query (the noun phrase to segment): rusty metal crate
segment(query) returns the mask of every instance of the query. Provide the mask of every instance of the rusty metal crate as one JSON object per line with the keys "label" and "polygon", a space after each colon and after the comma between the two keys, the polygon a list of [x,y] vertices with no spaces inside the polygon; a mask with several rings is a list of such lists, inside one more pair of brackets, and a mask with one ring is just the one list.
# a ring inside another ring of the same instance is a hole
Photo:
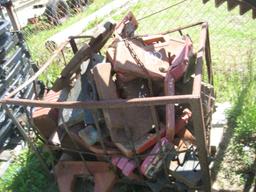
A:
{"label": "rusty metal crate", "polygon": [[[35,81],[39,76],[43,72],[50,66],[54,58],[58,56],[69,42],[64,43],[56,50],[48,61],[40,68],[38,72],[9,95],[5,99],[1,100],[1,104],[17,126],[22,134],[30,145],[35,149],[34,145],[26,134],[21,124],[14,116],[12,110],[8,107],[11,105],[50,108],[79,108],[96,110],[94,109],[109,109],[146,106],[153,106],[171,104],[179,103],[184,104],[189,104],[193,112],[193,116],[192,118],[198,153],[198,157],[201,171],[202,185],[197,188],[206,191],[211,191],[211,182],[209,166],[209,156],[210,158],[208,142],[210,141],[208,136],[209,123],[206,117],[211,116],[211,111],[204,110],[205,105],[210,105],[203,103],[203,97],[205,97],[202,91],[207,90],[212,93],[206,97],[208,98],[210,103],[213,96],[213,90],[202,86],[203,76],[203,66],[205,63],[206,69],[207,83],[213,86],[213,76],[211,64],[210,41],[209,39],[208,24],[203,22],[197,23],[171,30],[161,34],[166,34],[175,32],[179,32],[185,29],[197,26],[201,26],[199,48],[197,53],[195,74],[194,77],[192,90],[192,94],[171,96],[149,97],[145,98],[123,99],[80,102],[81,101],[59,102],[53,102],[37,100],[19,99],[13,98],[17,93]],[[103,148],[104,150],[104,142],[101,142]],[[105,156],[109,156],[106,152]]]}

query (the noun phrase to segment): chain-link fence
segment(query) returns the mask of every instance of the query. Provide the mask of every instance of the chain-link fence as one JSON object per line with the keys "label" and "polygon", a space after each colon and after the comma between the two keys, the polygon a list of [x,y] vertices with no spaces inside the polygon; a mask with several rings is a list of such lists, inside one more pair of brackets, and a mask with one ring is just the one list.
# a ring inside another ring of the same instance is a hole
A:
{"label": "chain-link fence", "polygon": [[[200,0],[164,0],[160,1],[152,0],[134,0],[127,3],[120,9],[113,10],[105,16],[96,18],[84,28],[85,31],[99,23],[107,17],[112,17],[117,21],[121,19],[129,10],[133,12],[139,22],[139,27],[136,34],[147,34],[158,33],[181,26],[201,21],[207,21],[209,24],[212,55],[213,70],[215,74],[215,84],[218,90],[218,98],[221,100],[226,100],[233,96],[234,91],[241,87],[242,83],[247,82],[248,78],[252,78],[255,70],[253,66],[256,62],[254,55],[256,51],[256,34],[254,30],[256,25],[256,21],[252,19],[251,10],[242,16],[239,15],[239,5],[230,12],[227,9],[226,1],[216,9],[215,4],[217,1],[209,1],[205,4]],[[87,1],[69,1],[66,3],[60,3],[54,6],[60,10],[55,12],[49,9],[48,14],[43,20],[37,21],[34,25],[29,25],[23,29],[29,47],[31,51],[32,57],[40,66],[50,57],[51,53],[45,49],[45,43],[47,39],[71,25],[88,16],[112,1],[108,0],[100,1],[95,1],[88,6]],[[195,29],[182,31],[189,34],[193,41],[195,51],[199,41],[199,29],[194,28]],[[65,14],[69,17],[60,25],[61,19]],[[56,13],[54,17],[60,19],[55,23],[52,12]],[[180,34],[172,34],[174,37]],[[52,69],[57,75],[56,69]]]}
{"label": "chain-link fence", "polygon": [[[215,82],[217,89],[219,98],[227,99],[233,96],[234,90],[238,88],[242,85],[238,81],[242,83],[247,81],[248,77],[252,78],[254,71],[253,65],[256,61],[254,56],[255,50],[256,33],[254,31],[256,24],[251,15],[251,11],[241,16],[239,14],[239,6],[229,12],[225,3],[217,8],[215,6],[215,1],[210,1],[204,5],[201,0],[164,0],[160,1],[152,0],[141,0],[137,1],[130,1],[128,6],[122,9],[117,12],[113,11],[112,16],[117,21],[121,19],[130,9],[139,21],[139,27],[136,34],[151,34],[158,33],[181,26],[194,23],[200,21],[205,21],[209,22],[213,69],[215,76]],[[39,28],[36,33],[28,27],[25,31],[25,35],[32,53],[33,58],[41,64],[46,61],[46,58],[50,56],[50,53],[45,51],[45,41],[52,35],[62,30],[72,23],[81,19],[91,12],[95,11],[110,1],[99,2],[95,1],[95,5],[91,5],[77,16],[72,16],[66,21],[68,25],[64,25],[57,27],[50,25],[45,25],[46,28]],[[196,51],[200,36],[199,28],[195,28],[186,31],[191,37],[194,43],[194,48]],[[103,20],[103,18],[97,18],[89,28]],[[76,7],[70,13],[75,14],[81,10]],[[179,33],[171,35],[177,36]],[[56,28],[53,30],[49,28]]]}
{"label": "chain-link fence", "polygon": [[[239,5],[230,12],[227,9],[226,2],[216,9],[215,5],[215,1],[210,1],[204,5],[201,0],[167,0],[157,1],[153,0],[151,1],[139,1],[131,9],[134,13],[139,21],[139,34],[147,34],[163,32],[170,29],[185,25],[191,24],[200,21],[205,21],[209,23],[212,57],[213,69],[215,76],[215,82],[217,89],[217,95],[219,100],[227,100],[234,95],[236,88],[241,88],[242,84],[246,85],[248,78],[252,78],[255,73],[255,69],[253,67],[256,63],[256,58],[252,56],[256,54],[256,35],[255,31],[256,25],[256,21],[252,19],[252,15],[251,11],[241,16],[239,14]],[[188,33],[194,42],[194,47],[196,51],[199,40],[199,28],[191,30],[185,30],[184,33]]]}
{"label": "chain-link fence", "polygon": [[[87,17],[111,1],[109,0],[98,1],[94,4],[92,0],[41,0],[37,1],[33,0],[27,0],[23,1],[13,0],[11,6],[10,4],[1,2],[2,6],[0,9],[1,11],[1,17],[11,21],[9,12],[11,12],[16,24],[14,30],[17,28],[21,29],[27,42],[31,54],[35,62],[40,66],[49,58],[52,53],[45,49],[45,44],[46,40],[55,34],[67,28],[73,24]],[[9,2],[9,0],[5,1]]]}

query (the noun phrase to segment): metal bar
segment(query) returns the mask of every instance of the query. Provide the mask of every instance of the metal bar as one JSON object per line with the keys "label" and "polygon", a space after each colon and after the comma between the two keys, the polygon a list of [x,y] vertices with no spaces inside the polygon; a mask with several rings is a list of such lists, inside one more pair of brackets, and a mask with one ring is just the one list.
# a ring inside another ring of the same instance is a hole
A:
{"label": "metal bar", "polygon": [[[63,122],[63,127],[65,131],[69,137],[71,141],[72,144],[76,150],[79,150],[79,147],[77,143],[73,138],[69,130],[69,128],[66,123],[64,119],[63,114],[60,115],[62,116],[60,116]],[[91,176],[93,175],[88,166],[84,157],[82,153],[78,152],[79,156],[84,163],[84,166],[85,168]]]}
{"label": "metal bar", "polygon": [[20,62],[21,57],[22,59],[23,52],[22,48],[18,48],[15,52],[10,59],[8,59],[3,65],[4,70],[6,68],[11,68],[12,66],[13,64],[14,66],[18,64],[18,62]]}
{"label": "metal bar", "polygon": [[193,84],[193,89],[192,94],[198,97],[200,97],[201,91],[201,87],[202,73],[201,75],[202,70],[203,60],[202,56],[199,56],[202,54],[198,54],[196,64],[195,76]]}
{"label": "metal bar", "polygon": [[150,14],[136,20],[140,21],[147,18],[162,12],[176,6],[181,4],[189,0],[183,0],[179,2],[171,5],[163,9],[157,11],[151,14]]}
{"label": "metal bar", "polygon": [[61,50],[61,54],[64,62],[65,67],[67,65],[66,58],[64,53],[63,50]]}
{"label": "metal bar", "polygon": [[140,162],[137,156],[136,150],[134,142],[132,133],[130,129],[128,128],[125,117],[127,117],[124,114],[125,108],[121,108],[121,116],[123,117],[122,120],[122,121],[124,128],[123,128],[128,141],[128,143],[132,149],[132,153],[134,154],[135,158],[135,159],[137,166],[139,166],[139,162]]}
{"label": "metal bar", "polygon": [[214,82],[213,81],[212,63],[211,54],[210,43],[209,30],[207,26],[207,30],[206,45],[205,56],[207,68],[208,76],[208,81],[212,86]]}
{"label": "metal bar", "polygon": [[206,23],[205,22],[202,26],[201,30],[200,39],[199,50],[197,54],[196,66],[194,82],[193,83],[193,90],[192,94],[198,97],[200,97],[201,91],[202,72],[203,60],[203,59],[205,51],[205,47],[207,34],[208,24]]}
{"label": "metal bar", "polygon": [[16,118],[12,113],[10,109],[6,106],[8,105],[3,105],[3,107],[5,110],[8,116],[11,118],[13,122],[17,127],[20,133],[23,137],[27,143],[28,143],[32,150],[35,154],[41,163],[44,169],[48,175],[49,176],[51,176],[51,174],[49,170],[47,165],[40,154],[37,150],[35,146],[28,136],[27,135],[23,128],[19,122]]}
{"label": "metal bar", "polygon": [[201,98],[196,99],[198,100],[190,101],[190,104],[193,112],[194,111],[197,113],[193,113],[193,121],[194,133],[196,138],[196,142],[198,151],[198,156],[201,168],[202,174],[203,185],[204,191],[209,192],[211,191],[211,184],[209,168],[208,161],[208,152],[206,144],[206,138],[204,121],[203,116],[203,112]]}
{"label": "metal bar", "polygon": [[21,27],[20,26],[18,23],[17,17],[14,13],[14,11],[13,6],[11,1],[5,5],[6,10],[9,17],[13,26],[13,29],[16,31],[20,30]]}
{"label": "metal bar", "polygon": [[[152,34],[149,35],[166,35],[170,33],[177,32],[177,31],[179,32],[185,29],[190,28],[195,26],[204,24],[206,22],[198,22],[191,24],[180,27],[174,29],[168,30],[162,33]],[[138,35],[133,38],[136,38],[143,37],[146,35]]]}
{"label": "metal bar", "polygon": [[121,99],[110,100],[92,101],[86,101],[80,102],[82,101],[57,102],[53,102],[37,100],[21,99],[14,99],[8,98],[1,100],[0,99],[0,104],[10,104],[35,107],[57,108],[77,108],[98,109],[98,108],[105,109],[110,109],[114,108],[142,106],[161,105],[180,103],[187,103],[191,100],[197,99],[199,97],[192,95],[176,95],[174,96],[167,96],[153,97],[139,98],[127,99],[129,100]]}
{"label": "metal bar", "polygon": [[87,35],[82,35],[78,36],[70,36],[70,39],[74,39],[87,38],[95,38],[93,36]]}
{"label": "metal bar", "polygon": [[39,97],[39,96],[38,93],[39,95],[38,88],[36,85],[36,81],[33,81],[33,90],[35,94],[35,98],[38,99]]}
{"label": "metal bar", "polygon": [[166,35],[170,33],[173,33],[174,32],[183,30],[189,28],[199,25],[205,24],[205,22],[197,22],[192,24],[191,24],[180,27],[174,29],[168,30],[162,33],[159,34],[164,35]]}
{"label": "metal bar", "polygon": [[3,8],[0,3],[0,13],[1,19],[5,19],[5,17],[3,12]]}
{"label": "metal bar", "polygon": [[70,38],[70,45],[74,54],[78,51],[78,49],[74,38],[72,38],[74,37]]}
{"label": "metal bar", "polygon": [[41,135],[39,130],[35,124],[34,123],[34,119],[32,118],[32,114],[33,110],[31,107],[29,111],[28,108],[29,107],[25,108],[25,112],[27,117],[28,122],[31,127],[36,134],[37,138],[42,140],[44,143],[44,145],[48,151],[50,155],[52,160],[51,161],[51,166],[54,167],[54,160],[56,160],[56,159],[52,151],[48,145],[47,144],[47,139],[42,135]]}
{"label": "metal bar", "polygon": [[103,135],[99,124],[98,119],[97,120],[95,113],[96,115],[96,110],[93,110],[92,113],[93,118],[97,131],[99,135],[100,141],[101,146],[104,152],[104,155],[108,156],[106,155],[108,155],[105,144],[104,145]]}
{"label": "metal bar", "polygon": [[26,81],[20,86],[8,95],[7,96],[6,98],[10,98],[17,94],[17,93],[23,89],[39,77],[39,75],[41,75],[47,68],[52,62],[55,58],[56,57],[58,56],[62,49],[66,46],[68,42],[64,42],[52,55],[44,65],[30,78]]}

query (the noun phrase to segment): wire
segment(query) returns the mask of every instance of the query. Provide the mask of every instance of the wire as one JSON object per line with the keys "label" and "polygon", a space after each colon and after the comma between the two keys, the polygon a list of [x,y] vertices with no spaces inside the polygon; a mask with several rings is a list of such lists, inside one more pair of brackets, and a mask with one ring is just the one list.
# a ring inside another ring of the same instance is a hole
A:
{"label": "wire", "polygon": [[157,14],[164,11],[176,6],[181,4],[189,0],[184,0],[182,1],[181,1],[175,4],[169,6],[163,9],[157,11],[145,16],[146,17],[143,17],[136,20],[139,21],[140,21],[147,18]]}

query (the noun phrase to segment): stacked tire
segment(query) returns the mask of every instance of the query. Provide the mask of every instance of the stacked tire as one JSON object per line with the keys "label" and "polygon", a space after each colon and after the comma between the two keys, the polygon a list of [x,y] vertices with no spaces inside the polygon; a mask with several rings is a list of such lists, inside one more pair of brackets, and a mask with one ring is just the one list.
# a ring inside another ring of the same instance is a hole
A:
{"label": "stacked tire", "polygon": [[[9,21],[4,20],[0,20],[0,99],[2,99],[32,76],[34,72],[32,68],[32,64],[29,53],[26,48],[23,38],[22,34],[18,32],[10,33],[10,25]],[[2,146],[6,140],[7,137],[11,135],[14,131],[15,126],[13,124],[11,119],[7,116],[1,105],[0,112],[0,145]],[[30,99],[34,96],[33,89],[33,83],[31,85],[25,88],[15,95],[15,98],[23,98]],[[11,107],[14,115],[18,118],[23,112],[21,106],[8,106]]]}
{"label": "stacked tire", "polygon": [[56,25],[61,24],[69,15],[69,7],[66,1],[67,0],[49,0],[46,6],[46,8],[45,13],[44,13],[47,18],[47,19],[51,24]]}

